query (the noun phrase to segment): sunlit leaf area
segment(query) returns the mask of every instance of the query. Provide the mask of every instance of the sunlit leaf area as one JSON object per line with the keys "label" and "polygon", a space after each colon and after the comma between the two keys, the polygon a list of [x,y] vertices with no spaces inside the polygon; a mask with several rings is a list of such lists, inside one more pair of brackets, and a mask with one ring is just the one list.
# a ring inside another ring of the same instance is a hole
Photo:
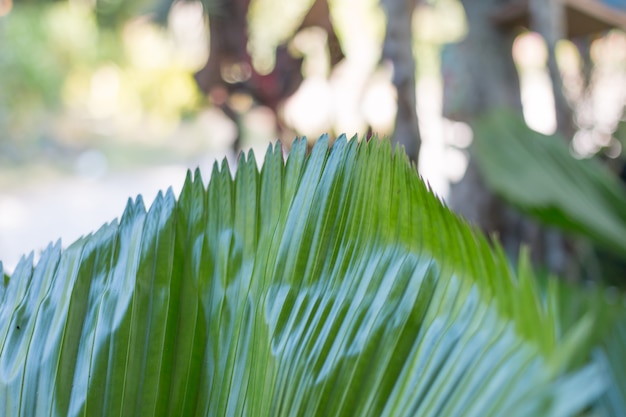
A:
{"label": "sunlit leaf area", "polygon": [[[321,134],[392,135],[397,105],[392,81],[393,65],[380,59],[386,24],[383,8],[377,0],[329,0],[327,13],[345,56],[337,66],[330,65],[327,35],[316,26],[301,30],[298,26],[315,1],[251,0],[247,14],[248,50],[254,70],[263,76],[281,65],[276,63],[277,45],[287,45],[290,55],[302,60],[298,87],[270,108],[244,94],[232,94],[228,100],[240,117],[237,123],[225,115],[213,96],[200,90],[194,76],[206,63],[211,51],[210,27],[206,13],[221,8],[219,1],[43,1],[0,0],[0,257],[10,271],[24,252],[40,249],[61,235],[68,242],[119,213],[126,196],[142,193],[148,196],[184,177],[187,168],[206,169],[216,157],[228,156],[234,162],[237,150],[253,148],[262,156],[267,143],[279,139],[288,147],[294,137],[305,135],[311,142]],[[465,172],[474,131],[463,117],[455,120],[457,102],[468,98],[467,80],[462,72],[446,70],[445,46],[464,39],[469,31],[464,7],[458,0],[433,0],[419,4],[413,14],[413,49],[415,57],[417,109],[422,140],[419,170],[440,197],[446,198]],[[625,88],[623,81],[626,39],[621,31],[611,31],[594,39],[588,52],[595,69],[590,73],[575,42],[562,40],[557,49],[566,95],[577,103],[577,123],[581,127],[571,144],[574,155],[585,158],[600,152],[614,158],[621,154],[620,135],[610,136],[620,118]],[[550,92],[545,43],[535,32],[520,32],[512,50],[520,77],[524,114],[530,127],[546,134],[554,131],[556,121]],[[594,89],[583,89],[585,77],[593,79]],[[449,86],[455,97],[444,97],[444,85]],[[452,63],[451,68],[463,71],[463,67]]]}
{"label": "sunlit leaf area", "polygon": [[343,135],[329,150],[327,137],[320,139],[308,156],[306,141],[296,142],[285,164],[280,147],[269,147],[261,172],[252,153],[241,156],[234,179],[226,161],[215,164],[206,189],[199,171],[188,174],[178,200],[169,189],[147,209],[142,198],[130,199],[122,216],[62,251],[58,243],[47,247],[34,269],[29,256],[0,287],[0,403],[6,416],[92,416],[96,415],[189,416],[319,416],[621,416],[626,408],[624,389],[624,305],[606,289],[584,291],[552,278],[544,282],[533,275],[525,255],[514,272],[499,246],[491,247],[486,238],[449,211],[423,183],[401,150],[393,152],[389,142],[347,140]]}

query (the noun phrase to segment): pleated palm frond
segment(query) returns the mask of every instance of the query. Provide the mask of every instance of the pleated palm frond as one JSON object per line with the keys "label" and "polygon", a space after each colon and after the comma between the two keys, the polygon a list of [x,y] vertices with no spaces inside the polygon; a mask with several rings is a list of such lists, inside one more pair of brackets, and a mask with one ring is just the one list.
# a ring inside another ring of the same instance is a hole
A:
{"label": "pleated palm frond", "polygon": [[476,133],[476,153],[481,171],[492,189],[512,204],[545,222],[583,235],[626,259],[626,188],[620,180],[594,159],[580,160],[572,156],[564,139],[558,135],[547,136],[529,129],[520,115],[505,111],[495,111],[481,120]]}
{"label": "pleated palm frond", "polygon": [[586,292],[552,281],[538,282],[523,257],[518,273],[513,272],[499,247],[492,248],[484,237],[450,212],[426,187],[402,152],[392,152],[389,142],[360,142],[341,138],[330,148],[322,138],[307,157],[305,141],[296,142],[285,164],[279,147],[269,148],[260,173],[252,154],[240,159],[234,180],[225,162],[215,166],[207,189],[198,173],[189,176],[177,201],[171,190],[159,195],[147,212],[140,197],[129,203],[122,217],[61,251],[60,242],[48,247],[33,268],[31,254],[0,287],[0,415],[8,416],[532,416],[624,415],[624,369],[625,325],[622,300],[601,290]]}

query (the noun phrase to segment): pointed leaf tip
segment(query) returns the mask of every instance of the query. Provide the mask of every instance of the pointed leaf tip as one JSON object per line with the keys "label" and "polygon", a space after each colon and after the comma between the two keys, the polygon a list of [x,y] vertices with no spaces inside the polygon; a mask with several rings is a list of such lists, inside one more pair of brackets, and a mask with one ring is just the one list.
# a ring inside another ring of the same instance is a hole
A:
{"label": "pointed leaf tip", "polygon": [[275,141],[277,142],[269,142],[269,143],[266,150],[266,158],[268,154],[269,155],[270,155],[282,148],[282,145],[280,141]]}
{"label": "pointed leaf tip", "polygon": [[220,161],[216,159],[217,160],[214,160],[212,167],[212,176],[216,175],[220,170]]}
{"label": "pointed leaf tip", "polygon": [[333,148],[336,145],[342,146],[348,142],[348,139],[346,135],[344,134],[340,134],[335,140],[333,144]]}
{"label": "pointed leaf tip", "polygon": [[237,156],[237,160],[239,166],[240,165],[246,162],[246,154],[245,150],[240,150]]}
{"label": "pointed leaf tip", "polygon": [[324,147],[328,148],[329,146],[329,136],[328,134],[324,134],[320,136],[316,142],[314,147],[321,146],[319,147]]}
{"label": "pointed leaf tip", "polygon": [[193,176],[194,183],[203,183],[203,180],[201,172],[200,167],[196,167],[194,171]]}
{"label": "pointed leaf tip", "polygon": [[292,143],[292,144],[289,151],[289,156],[290,158],[292,154],[306,153],[307,145],[307,140],[305,136],[301,137],[296,137]]}
{"label": "pointed leaf tip", "polygon": [[256,167],[256,161],[255,154],[252,148],[248,150],[247,159],[248,163],[252,163],[253,162]]}
{"label": "pointed leaf tip", "polygon": [[228,175],[232,178],[230,166],[227,158],[223,158],[221,164],[219,171],[222,175]]}

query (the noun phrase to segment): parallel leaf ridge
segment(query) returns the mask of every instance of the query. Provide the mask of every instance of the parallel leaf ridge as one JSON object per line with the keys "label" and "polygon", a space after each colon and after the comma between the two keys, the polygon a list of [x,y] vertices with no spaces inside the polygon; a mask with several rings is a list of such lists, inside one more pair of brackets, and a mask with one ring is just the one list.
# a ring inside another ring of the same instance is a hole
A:
{"label": "parallel leaf ridge", "polygon": [[400,149],[393,151],[388,141],[339,138],[330,148],[324,136],[307,155],[305,139],[295,142],[285,163],[279,146],[269,146],[260,172],[252,153],[240,157],[234,179],[226,162],[215,165],[207,188],[198,172],[189,175],[177,200],[170,188],[146,210],[141,197],[129,201],[123,216],[62,250],[60,242],[48,246],[34,267],[32,254],[22,259],[12,276],[0,283],[0,414],[8,416],[454,416],[529,416],[624,415],[626,323],[622,298],[602,289],[584,290],[567,286],[554,279],[537,280],[524,255],[516,272],[512,270],[501,249],[448,210],[425,185]]}

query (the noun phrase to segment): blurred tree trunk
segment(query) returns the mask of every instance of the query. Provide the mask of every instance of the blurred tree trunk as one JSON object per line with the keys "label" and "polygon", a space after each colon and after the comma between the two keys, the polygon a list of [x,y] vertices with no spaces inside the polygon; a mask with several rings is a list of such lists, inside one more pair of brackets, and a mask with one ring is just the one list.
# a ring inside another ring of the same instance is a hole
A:
{"label": "blurred tree trunk", "polygon": [[559,40],[567,38],[567,21],[565,11],[565,6],[561,1],[549,0],[529,0],[529,8],[531,24],[532,29],[542,35],[546,43],[548,54],[548,68],[552,86],[552,90],[554,98],[557,127],[558,132],[562,134],[566,139],[571,140],[575,132],[575,128],[573,122],[573,112],[566,99],[563,90],[563,84],[560,70],[557,63],[556,54],[556,46]]}
{"label": "blurred tree trunk", "polygon": [[[251,0],[234,0],[227,2],[214,4],[208,11],[210,38],[210,54],[206,64],[195,76],[197,83],[201,90],[207,93],[215,86],[223,84],[222,73],[228,66],[242,65],[241,72],[250,72],[250,58],[247,51],[248,35],[247,15]],[[250,77],[246,74],[241,74],[241,78]]]}
{"label": "blurred tree trunk", "polygon": [[412,18],[416,5],[416,0],[381,0],[381,5],[387,17],[387,22],[382,54],[382,59],[391,62],[393,66],[393,77],[392,81],[397,91],[397,112],[393,137],[393,141],[402,145],[410,159],[417,164],[419,160],[419,153],[421,142],[416,107],[416,81],[415,76],[416,68],[413,50]]}
{"label": "blurred tree trunk", "polygon": [[[252,59],[248,50],[248,11],[252,0],[231,0],[212,3],[207,10],[209,20],[210,38],[210,53],[205,66],[195,74],[197,85],[227,117],[233,121],[237,127],[237,132],[233,147],[237,151],[241,144],[243,126],[241,113],[231,106],[229,99],[233,94],[238,93],[250,96],[256,104],[268,107],[276,117],[276,126],[280,134],[288,129],[280,118],[278,110],[281,103],[296,92],[304,80],[302,73],[303,58],[292,56],[288,49],[288,40],[276,47],[275,54],[275,65],[272,71],[266,74],[259,73],[252,65]],[[330,12],[327,0],[315,0],[304,17],[296,32],[311,27],[318,27],[326,32],[330,55],[331,70],[345,57],[330,17]]]}
{"label": "blurred tree trunk", "polygon": [[[444,90],[444,115],[453,119],[464,121],[474,128],[476,119],[495,108],[507,108],[522,112],[519,78],[512,57],[513,32],[499,29],[491,23],[490,16],[494,8],[502,3],[498,0],[460,0],[465,9],[469,31],[466,38],[460,43],[448,46],[444,49],[443,64]],[[451,186],[450,207],[488,233],[496,233],[509,257],[516,260],[521,243],[531,246],[531,256],[535,265],[544,265],[554,272],[564,273],[566,266],[565,258],[558,237],[552,232],[546,231],[511,208],[491,192],[484,182],[474,159],[470,157],[469,165],[465,176],[459,183]]]}

